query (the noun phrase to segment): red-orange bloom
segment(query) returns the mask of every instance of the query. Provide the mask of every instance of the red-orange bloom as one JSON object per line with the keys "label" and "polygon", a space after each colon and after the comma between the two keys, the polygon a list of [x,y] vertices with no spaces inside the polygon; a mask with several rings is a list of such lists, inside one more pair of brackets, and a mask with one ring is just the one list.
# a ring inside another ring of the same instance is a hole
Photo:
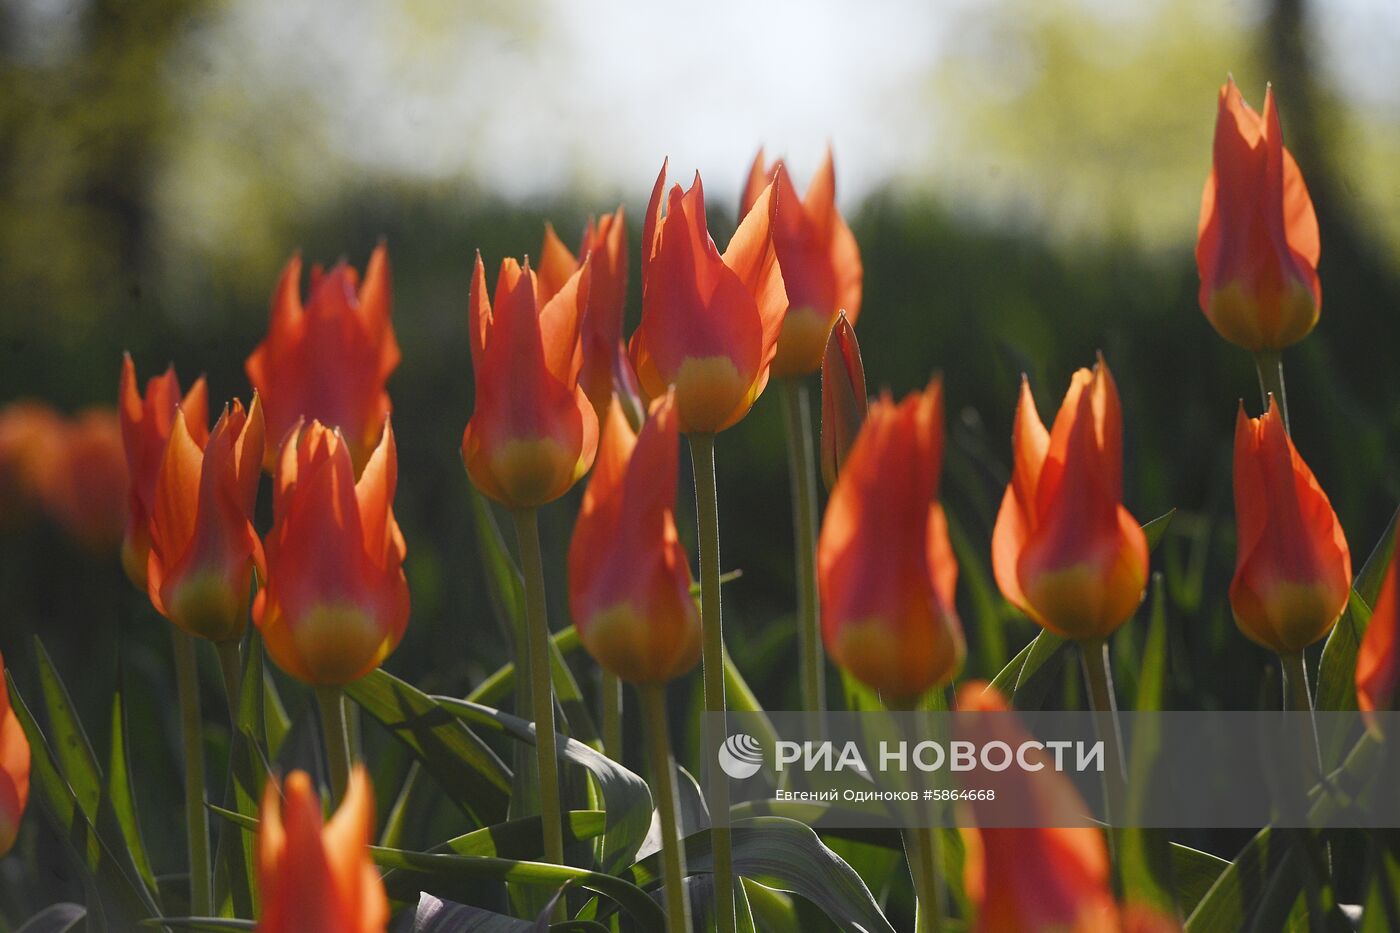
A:
{"label": "red-orange bloom", "polygon": [[37,479],[41,498],[49,515],[73,540],[96,555],[115,555],[122,540],[127,511],[128,474],[121,430],[116,411],[93,407],[71,420],[56,422],[42,445],[41,474]]}
{"label": "red-orange bloom", "polygon": [[868,402],[863,365],[853,329],[843,312],[832,329],[825,348],[821,376],[821,399],[822,411],[820,452],[822,475],[828,490],[833,487],[867,414]]}
{"label": "red-orange bloom", "polygon": [[1202,197],[1196,256],[1201,282],[1199,302],[1209,321],[1225,339],[1252,351],[1282,349],[1304,338],[1317,323],[1322,294],[1316,268],[1320,253],[1319,229],[1313,206],[1297,163],[1284,145],[1271,88],[1266,91],[1262,116],[1248,106],[1231,78],[1220,90],[1212,166]]}
{"label": "red-orange bloom", "polygon": [[1358,707],[1365,714],[1391,710],[1396,707],[1397,689],[1400,685],[1400,655],[1397,651],[1397,637],[1400,633],[1400,561],[1392,556],[1358,653],[1355,671]]}
{"label": "red-orange bloom", "polygon": [[1228,595],[1238,627],[1252,640],[1280,654],[1295,654],[1328,634],[1347,604],[1351,581],[1351,559],[1344,533],[1325,493],[1291,442],[1272,397],[1268,412],[1256,419],[1248,418],[1241,403],[1237,419],[1233,473],[1237,526],[1237,564]]}
{"label": "red-orange bloom", "polygon": [[147,575],[148,593],[156,609],[188,633],[215,641],[240,639],[246,624],[253,566],[263,569],[263,552],[252,519],[264,455],[264,420],[258,395],[247,413],[236,399],[223,413],[202,449],[192,436],[183,413],[178,411],[157,482],[153,514],[150,523],[151,547]]}
{"label": "red-orange bloom", "polygon": [[1148,573],[1148,552],[1145,534],[1122,503],[1122,421],[1118,394],[1111,374],[1101,357],[1092,371],[1080,368],[1075,374],[1051,429],[1048,433],[1039,417],[1027,380],[1023,379],[1013,435],[1014,471],[1000,507],[992,539],[994,575],[1004,596],[1028,616],[1057,635],[1074,639],[1105,638],[1130,617],[1142,600]]}
{"label": "red-orange bloom", "polygon": [[691,577],[686,553],[678,537],[674,517],[678,467],[678,422],[672,392],[653,403],[649,417],[639,435],[634,433],[617,400],[611,404],[599,453],[575,527],[569,553],[570,605],[582,643],[602,667],[624,680],[640,684],[662,684],[690,670],[701,656],[701,625],[695,601],[690,594]]}
{"label": "red-orange bloom", "polygon": [[119,413],[129,476],[128,515],[122,553],[123,565],[129,578],[143,592],[147,590],[146,575],[150,545],[149,522],[153,510],[156,481],[178,408],[184,412],[188,429],[195,442],[202,445],[208,438],[207,390],[202,376],[182,399],[178,379],[172,366],[160,376],[149,379],[144,398],[138,389],[134,363],[128,353],[124,358],[119,390]]}
{"label": "red-orange bloom", "polygon": [[[11,705],[8,684],[8,671],[0,680],[0,856],[7,854],[13,847],[28,800],[30,779],[31,751],[28,740]],[[0,657],[0,670],[4,667],[3,657]]]}
{"label": "red-orange bloom", "polygon": [[[1071,782],[1051,766],[1032,771],[1014,769],[987,776],[1001,785],[996,796],[999,803],[1009,801],[1028,814],[1028,823],[1049,824],[1023,828],[990,827],[965,830],[965,888],[977,911],[975,930],[981,933],[1063,933],[1115,933],[1123,929],[1110,888],[1110,865],[1103,835],[1096,827],[1069,825],[1068,814],[1088,813]],[[958,712],[1005,714],[978,718],[979,741],[1001,740],[1018,749],[1029,737],[1011,718],[1007,704],[997,691],[982,683],[970,683],[958,690]],[[971,808],[978,817],[997,804],[974,800]]]}
{"label": "red-orange bloom", "polygon": [[[362,283],[355,268],[341,261],[326,274],[319,265],[313,266],[307,303],[303,306],[300,291],[302,259],[295,254],[285,266],[274,293],[267,336],[246,360],[245,369],[250,382],[264,402],[268,435],[279,443],[300,419],[315,420],[343,431],[357,469],[362,468],[370,451],[375,447],[392,405],[385,384],[401,359],[391,319],[392,300],[389,262],[385,245],[381,243],[371,254]],[[269,446],[268,466],[277,452]]]}
{"label": "red-orange bloom", "polygon": [[545,297],[541,275],[509,258],[502,261],[493,303],[488,296],[483,262],[477,254],[470,292],[470,342],[475,379],[475,407],[462,439],[462,456],[470,477],[480,490],[512,509],[537,507],[560,497],[590,469],[598,443],[598,418],[579,382],[582,359],[579,340],[580,319],[589,299],[591,259],[575,269],[551,296]]}
{"label": "red-orange bloom", "polygon": [[[48,404],[35,400],[20,400],[7,404],[0,412],[0,528],[9,529],[37,513],[42,503],[43,482],[53,441],[61,433],[62,419]],[[125,502],[123,498],[122,505],[124,522]],[[120,475],[126,476],[124,464]]]}
{"label": "red-orange bloom", "polygon": [[588,220],[577,258],[558,237],[551,226],[547,227],[537,275],[539,299],[542,303],[559,292],[578,268],[581,259],[587,259],[590,271],[586,307],[581,312],[581,341],[582,365],[578,381],[592,403],[600,424],[606,419],[610,402],[614,395],[622,396],[625,406],[636,406],[639,390],[621,337],[628,275],[627,239],[623,207],[619,207],[616,212]]}
{"label": "red-orange bloom", "polygon": [[288,673],[311,684],[336,685],[351,682],[377,667],[400,642],[409,618],[410,598],[402,565],[407,548],[392,509],[397,477],[397,455],[392,427],[387,423],[357,482],[347,443],[340,434],[314,421],[290,434],[279,454],[274,486],[274,526],[265,539],[267,582],[254,603],[254,617],[271,656]]}
{"label": "red-orange bloom", "polygon": [[835,205],[835,178],[831,147],[810,183],[805,196],[800,200],[786,172],[778,172],[780,161],[766,167],[762,148],[755,157],[741,201],[741,216],[749,212],[770,180],[780,186],[779,199],[783,207],[776,215],[772,235],[788,296],[788,305],[771,371],[775,377],[800,376],[816,371],[821,363],[823,349],[837,313],[844,310],[853,325],[859,314],[862,295],[863,268],[856,240]]}
{"label": "red-orange bloom", "polygon": [[778,200],[773,183],[765,186],[721,256],[708,232],[702,184],[698,172],[689,191],[672,186],[662,215],[666,167],[664,163],[651,197],[642,238],[643,310],[641,324],[630,340],[629,354],[643,391],[650,398],[660,397],[674,384],[681,432],[717,433],[742,419],[766,386],[788,300],[772,239]]}
{"label": "red-orange bloom", "polygon": [[824,641],[834,661],[885,696],[898,701],[911,700],[932,687],[950,681],[962,663],[966,646],[953,600],[958,568],[948,540],[946,518],[937,497],[943,449],[943,404],[940,380],[935,379],[923,393],[913,393],[896,406],[887,393],[875,402],[830,497],[818,544],[817,562]]}
{"label": "red-orange bloom", "polygon": [[382,881],[368,851],[374,829],[374,793],[364,766],[358,764],[351,774],[344,799],[331,819],[323,824],[321,805],[308,774],[295,770],[280,788],[276,779],[267,781],[263,796],[257,840],[257,854],[261,912],[258,933],[385,933],[391,911]]}

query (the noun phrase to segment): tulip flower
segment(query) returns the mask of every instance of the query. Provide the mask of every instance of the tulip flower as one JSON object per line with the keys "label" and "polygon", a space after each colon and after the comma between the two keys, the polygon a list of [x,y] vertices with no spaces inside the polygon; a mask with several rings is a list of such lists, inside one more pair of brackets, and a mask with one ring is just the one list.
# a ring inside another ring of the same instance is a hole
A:
{"label": "tulip flower", "polygon": [[856,240],[835,205],[835,183],[832,150],[828,147],[822,163],[801,200],[785,171],[779,172],[780,162],[767,167],[762,149],[755,157],[741,201],[741,217],[748,214],[770,181],[779,186],[778,198],[782,205],[775,218],[772,236],[789,300],[771,370],[775,377],[802,376],[818,370],[827,338],[838,313],[843,310],[852,325],[859,315],[862,294],[863,268]]}
{"label": "tulip flower", "polygon": [[1202,197],[1196,257],[1200,280],[1199,301],[1203,312],[1223,338],[1251,351],[1278,351],[1300,340],[1311,331],[1320,316],[1321,290],[1316,269],[1320,253],[1318,222],[1306,186],[1294,158],[1283,145],[1279,119],[1271,89],[1266,91],[1262,116],[1248,106],[1231,78],[1220,90],[1212,166]]}
{"label": "tulip flower", "polygon": [[702,184],[698,172],[688,192],[675,185],[669,191],[663,216],[662,199],[667,167],[663,164],[650,199],[643,232],[642,253],[643,302],[642,319],[629,344],[630,358],[645,396],[659,398],[674,384],[681,432],[713,435],[741,420],[766,386],[788,300],[772,239],[778,201],[773,182],[763,188],[739,226],[722,256],[708,233]]}
{"label": "tulip flower", "polygon": [[863,365],[854,331],[843,312],[832,329],[825,348],[821,376],[822,395],[821,460],[822,475],[828,490],[832,489],[867,414],[868,403]]}
{"label": "tulip flower", "polygon": [[[1109,855],[1100,829],[1089,825],[1073,825],[1073,818],[1088,811],[1072,784],[1041,751],[1044,767],[1036,771],[1015,769],[989,774],[980,770],[967,775],[967,786],[997,786],[996,801],[975,800],[970,806],[980,823],[997,823],[996,812],[1010,805],[1025,815],[1025,828],[988,826],[965,830],[965,888],[976,909],[975,930],[981,933],[1072,931],[1076,933],[1116,933],[1124,928],[1111,893]],[[957,692],[958,713],[988,714],[972,718],[978,741],[1001,740],[1018,749],[1029,737],[1014,719],[1003,696],[983,683],[968,683]]]}
{"label": "tulip flower", "polygon": [[1355,673],[1358,707],[1367,716],[1375,712],[1395,710],[1400,677],[1400,657],[1397,653],[1397,634],[1400,630],[1400,562],[1392,556],[1357,655]]}
{"label": "tulip flower", "polygon": [[579,382],[592,403],[600,425],[606,420],[611,399],[617,394],[623,398],[625,408],[636,405],[639,392],[622,339],[622,327],[627,285],[628,265],[626,229],[623,208],[619,207],[616,212],[588,220],[577,258],[548,225],[537,274],[539,302],[545,302],[559,292],[579,267],[581,259],[587,259],[590,269],[586,308],[582,309],[580,328],[582,360]]}
{"label": "tulip flower", "polygon": [[[286,263],[273,296],[268,334],[245,362],[246,375],[265,405],[268,435],[279,443],[300,420],[315,421],[342,430],[357,470],[362,468],[378,440],[392,405],[385,384],[401,359],[392,324],[390,270],[386,247],[382,242],[371,254],[362,283],[355,268],[341,261],[326,274],[319,265],[312,267],[310,287],[305,307],[300,294],[302,259],[296,254]],[[271,467],[276,451],[269,446],[266,465]]]}
{"label": "tulip flower", "polygon": [[46,511],[71,539],[96,556],[115,555],[122,541],[127,508],[128,474],[121,427],[116,413],[110,409],[94,408],[79,414],[75,419],[55,422],[46,438],[39,463],[41,474],[35,479]]}
{"label": "tulip flower", "polygon": [[481,491],[512,509],[531,509],[559,498],[590,468],[597,449],[598,419],[578,380],[583,360],[579,348],[580,317],[588,303],[591,260],[576,268],[554,294],[545,298],[540,277],[528,266],[506,258],[501,265],[493,301],[488,297],[483,262],[477,255],[470,291],[470,341],[476,388],[475,407],[462,439],[462,456],[471,479]]}
{"label": "tulip flower", "polygon": [[252,569],[256,564],[263,573],[263,552],[252,519],[264,455],[264,420],[259,398],[255,394],[250,410],[245,413],[240,401],[225,409],[202,449],[193,438],[183,413],[178,411],[157,481],[153,515],[150,522],[151,546],[147,575],[148,593],[156,609],[188,633],[217,642],[241,639],[247,619]]}
{"label": "tulip flower", "polygon": [[265,539],[267,581],[254,602],[254,617],[270,655],[287,673],[313,685],[346,685],[375,668],[395,649],[403,634],[409,617],[409,593],[402,565],[407,548],[391,508],[397,481],[397,457],[393,431],[386,420],[383,434],[356,482],[348,443],[340,433],[315,422],[295,430],[281,446],[274,482],[274,526]]}
{"label": "tulip flower", "polygon": [[[27,737],[11,705],[9,690],[9,676],[6,670],[0,682],[0,856],[7,854],[13,847],[28,800],[30,779],[31,751]],[[0,670],[4,669],[4,661],[0,656]]]}
{"label": "tulip flower", "polygon": [[1250,419],[1241,405],[1237,419],[1233,475],[1237,525],[1237,563],[1228,595],[1238,627],[1249,638],[1283,656],[1294,655],[1327,635],[1346,606],[1350,591],[1351,560],[1344,534],[1328,499],[1285,431],[1277,405],[1271,398],[1269,409],[1262,417]]}
{"label": "tulip flower", "polygon": [[[62,419],[47,403],[31,400],[18,400],[0,408],[0,527],[8,530],[36,513],[41,505],[43,481],[53,439],[61,433]],[[126,503],[124,497],[121,502],[124,522]],[[125,476],[124,464],[121,473]]]}
{"label": "tulip flower", "polygon": [[678,469],[678,423],[672,392],[653,403],[650,416],[639,434],[634,434],[618,402],[611,404],[598,456],[575,527],[569,554],[570,604],[582,644],[603,668],[629,683],[662,684],[694,668],[701,651],[700,617],[690,591],[692,582],[686,552],[678,537],[674,515]]}
{"label": "tulip flower", "polygon": [[896,406],[887,393],[873,404],[828,502],[817,551],[823,638],[834,661],[888,698],[902,704],[951,679],[964,659],[965,644],[954,601],[957,566],[949,543],[945,516],[937,496],[942,457],[943,407],[941,384],[936,378],[923,393],[913,393]]}
{"label": "tulip flower", "polygon": [[1047,431],[1039,416],[1027,380],[1023,379],[1013,434],[1014,470],[999,511],[992,540],[994,576],[1005,598],[1040,625],[1062,637],[1083,641],[1105,638],[1131,616],[1141,601],[1148,576],[1148,550],[1144,533],[1122,503],[1122,462],[1121,413],[1116,384],[1101,357],[1092,371],[1080,368],[1075,374],[1051,429]]}
{"label": "tulip flower", "polygon": [[128,353],[124,358],[119,390],[119,413],[129,476],[128,514],[122,552],[123,565],[129,578],[144,593],[147,589],[146,575],[150,546],[149,523],[154,507],[155,486],[169,436],[173,428],[177,408],[183,411],[191,437],[201,446],[208,438],[207,388],[201,376],[182,399],[178,379],[172,366],[163,374],[148,381],[144,396],[138,391],[134,363]]}
{"label": "tulip flower", "polygon": [[315,931],[342,933],[385,933],[391,912],[382,880],[368,853],[374,830],[374,795],[367,772],[359,765],[353,770],[345,797],[330,821],[323,822],[321,805],[308,774],[295,770],[280,788],[275,778],[265,783],[257,839],[257,863],[262,915],[257,926],[258,933],[309,933]]}

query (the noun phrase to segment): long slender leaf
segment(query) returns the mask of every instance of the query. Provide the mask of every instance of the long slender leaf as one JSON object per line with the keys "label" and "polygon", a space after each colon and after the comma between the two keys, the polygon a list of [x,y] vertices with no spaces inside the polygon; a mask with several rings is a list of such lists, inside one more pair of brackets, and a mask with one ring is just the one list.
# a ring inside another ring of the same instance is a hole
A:
{"label": "long slender leaf", "polygon": [[371,856],[380,867],[394,871],[386,877],[386,886],[394,896],[416,896],[422,890],[448,899],[457,891],[477,880],[492,879],[555,889],[570,883],[605,896],[616,903],[633,918],[641,930],[662,930],[666,920],[657,904],[641,889],[627,880],[611,875],[572,867],[529,861],[441,854],[408,852],[402,850],[371,847]]}
{"label": "long slender leaf", "polygon": [[[583,744],[565,736],[557,736],[557,754],[563,758],[587,769],[598,783],[607,816],[607,828],[604,834],[601,859],[604,870],[614,872],[621,870],[632,861],[648,831],[653,807],[649,788],[641,778],[618,763]],[[535,740],[533,724],[512,715],[479,704],[448,697],[432,697],[440,709],[466,723],[503,734],[522,742],[533,744]]]}
{"label": "long slender leaf", "polygon": [[499,822],[504,816],[511,782],[511,772],[491,749],[462,722],[445,712],[434,700],[411,685],[381,670],[377,670],[346,687],[347,694],[405,744],[435,778],[446,795],[483,825]]}
{"label": "long slender leaf", "polygon": [[129,743],[125,699],[125,687],[124,668],[119,667],[119,683],[113,698],[111,722],[111,738],[106,793],[121,831],[122,837],[140,877],[150,891],[156,889],[155,875],[151,868],[145,843],[141,831],[130,766]]}
{"label": "long slender leaf", "polygon": [[[223,799],[225,806],[242,815],[253,817],[257,815],[268,770],[268,759],[266,703],[264,657],[261,639],[256,632],[251,632],[245,644],[236,728],[231,740],[229,767]],[[214,871],[216,909],[221,917],[253,916],[257,908],[254,853],[251,840],[228,826],[221,826],[217,837]]]}
{"label": "long slender leaf", "polygon": [[84,920],[87,915],[86,909],[82,905],[71,903],[58,903],[45,908],[31,918],[15,931],[15,933],[66,933]]}
{"label": "long slender leaf", "polygon": [[[734,872],[770,888],[797,894],[812,902],[842,929],[870,933],[893,933],[893,927],[888,923],[861,877],[820,840],[810,826],[778,817],[761,817],[731,822]],[[685,838],[687,864],[691,872],[711,872],[713,867],[709,830]],[[659,854],[634,864],[629,875],[640,887],[647,888],[660,883]]]}

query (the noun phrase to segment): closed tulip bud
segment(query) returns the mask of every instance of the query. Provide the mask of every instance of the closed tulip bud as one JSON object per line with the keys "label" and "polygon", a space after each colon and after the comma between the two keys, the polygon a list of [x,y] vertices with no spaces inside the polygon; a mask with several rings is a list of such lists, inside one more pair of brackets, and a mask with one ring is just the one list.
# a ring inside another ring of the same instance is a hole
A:
{"label": "closed tulip bud", "polygon": [[662,684],[694,668],[701,652],[701,624],[692,589],[687,555],[678,537],[674,517],[678,469],[678,425],[673,395],[669,393],[653,403],[649,417],[639,435],[634,433],[617,400],[610,407],[598,456],[575,527],[569,553],[570,605],[582,644],[606,671],[635,684]]}
{"label": "closed tulip bud", "polygon": [[[0,856],[7,854],[13,847],[28,800],[30,779],[31,751],[27,737],[11,705],[8,671],[5,671],[0,686]],[[0,669],[4,669],[4,661],[0,656]]]}
{"label": "closed tulip bud", "polygon": [[574,270],[553,295],[545,297],[539,276],[528,266],[506,258],[501,265],[493,302],[488,296],[483,262],[477,255],[470,291],[470,338],[475,381],[475,407],[462,439],[462,457],[472,481],[484,493],[512,509],[533,508],[555,500],[569,490],[591,467],[597,448],[598,420],[578,380],[582,362],[579,340],[579,323],[589,295],[589,261]]}
{"label": "closed tulip bud", "polygon": [[749,212],[770,180],[779,187],[780,210],[774,219],[773,240],[789,300],[771,370],[775,377],[802,376],[816,371],[822,362],[823,349],[838,312],[844,310],[852,325],[859,315],[862,294],[863,268],[856,240],[835,205],[835,178],[831,147],[801,200],[780,162],[766,167],[762,149],[755,157],[741,203],[741,217]]}
{"label": "closed tulip bud", "polygon": [[127,511],[128,474],[121,429],[116,413],[110,409],[94,408],[82,413],[72,420],[57,422],[43,449],[42,472],[37,478],[40,495],[47,512],[72,540],[96,556],[115,556],[122,541]]}
{"label": "closed tulip bud", "polygon": [[[975,799],[971,805],[974,818],[985,824],[1009,804],[1024,814],[1024,828],[988,826],[963,831],[966,853],[964,865],[965,888],[976,909],[975,931],[982,933],[1120,933],[1124,927],[1110,889],[1110,862],[1102,831],[1090,825],[1072,825],[1087,809],[1069,779],[1057,770],[1044,751],[1029,753],[1041,767],[1037,770],[1012,769],[993,773],[978,770],[967,777],[968,786],[985,782],[996,789],[996,803]],[[957,692],[958,713],[993,714],[974,718],[976,735],[959,737],[983,743],[996,739],[1018,749],[1031,738],[1016,722],[1003,696],[984,683],[967,683]]]}
{"label": "closed tulip bud", "polygon": [[129,578],[143,593],[147,591],[146,574],[150,547],[149,522],[154,506],[155,487],[169,437],[173,428],[177,408],[183,411],[191,437],[201,446],[208,438],[207,390],[202,376],[182,399],[178,380],[173,367],[148,381],[144,396],[139,392],[133,359],[127,354],[124,358],[119,388],[118,406],[129,481],[127,521],[122,550],[123,565]]}
{"label": "closed tulip bud", "polygon": [[1392,556],[1357,656],[1355,671],[1358,707],[1367,716],[1375,712],[1395,710],[1397,704],[1397,688],[1400,684],[1400,656],[1397,652],[1397,635],[1400,631],[1400,563]]}
{"label": "closed tulip bud", "polygon": [[1122,427],[1119,397],[1111,374],[1101,357],[1092,371],[1080,368],[1075,374],[1050,431],[1040,419],[1027,380],[1023,379],[1013,434],[1014,471],[1002,501],[993,534],[993,567],[996,580],[1005,598],[1043,627],[1063,637],[1079,640],[1105,638],[1131,616],[1141,602],[1148,575],[1148,549],[1144,533],[1122,503]]}
{"label": "closed tulip bud", "polygon": [[[300,289],[302,259],[295,254],[285,266],[274,293],[267,336],[246,360],[245,371],[251,384],[264,402],[269,437],[280,440],[302,419],[341,429],[356,468],[361,470],[379,438],[392,404],[385,385],[401,359],[391,319],[392,300],[389,262],[385,245],[381,243],[371,254],[362,283],[356,269],[342,261],[325,273],[319,265],[312,268],[308,298],[303,306]],[[270,468],[277,451],[268,448],[267,464]]]}
{"label": "closed tulip bud", "polygon": [[644,395],[654,400],[674,385],[681,432],[715,434],[744,418],[766,385],[788,299],[774,249],[772,232],[778,201],[772,182],[763,188],[721,256],[708,232],[702,183],[698,174],[688,192],[673,185],[661,210],[667,168],[664,164],[651,196],[642,239],[643,310],[641,323],[631,339],[628,351]]}
{"label": "closed tulip bud", "polygon": [[623,208],[619,207],[616,212],[588,220],[577,258],[548,225],[537,274],[540,301],[544,302],[560,291],[585,258],[589,266],[586,307],[581,308],[580,345],[582,360],[579,382],[593,406],[600,425],[606,420],[611,400],[616,395],[623,397],[624,407],[636,404],[637,389],[622,339],[623,314],[626,297],[628,266],[626,227]]}
{"label": "closed tulip bud", "polygon": [[383,882],[368,853],[374,829],[374,793],[365,767],[357,765],[351,773],[344,799],[331,819],[323,823],[321,804],[308,774],[295,770],[280,788],[276,779],[267,781],[263,794],[257,838],[257,863],[261,907],[257,933],[384,933],[391,913]]}
{"label": "closed tulip bud", "polygon": [[936,378],[924,392],[912,394],[896,405],[887,394],[874,403],[829,500],[818,543],[817,562],[824,643],[835,662],[894,703],[904,703],[951,679],[964,661],[965,642],[953,599],[958,569],[949,543],[945,515],[937,498],[943,446],[943,408],[941,384]]}
{"label": "closed tulip bud", "polygon": [[1295,159],[1283,145],[1280,124],[1271,89],[1266,91],[1262,115],[1249,108],[1231,78],[1220,91],[1212,167],[1202,197],[1196,257],[1201,282],[1199,299],[1202,310],[1222,337],[1250,351],[1277,351],[1299,341],[1312,330],[1318,319],[1322,294],[1316,269],[1320,253],[1319,227],[1310,197]]}
{"label": "closed tulip bud", "polygon": [[822,391],[821,454],[822,475],[828,490],[833,487],[867,414],[868,403],[863,365],[854,331],[843,312],[831,330],[824,353],[821,380]]}
{"label": "closed tulip bud", "polygon": [[240,639],[246,624],[253,566],[263,567],[263,552],[252,519],[264,455],[264,420],[259,397],[255,395],[248,413],[237,400],[224,411],[203,448],[193,439],[182,411],[178,412],[156,485],[155,507],[151,522],[151,548],[147,575],[148,593],[156,610],[190,634],[218,642]]}
{"label": "closed tulip bud", "polygon": [[1327,635],[1346,606],[1351,586],[1351,560],[1345,537],[1330,502],[1294,446],[1283,425],[1276,403],[1271,397],[1269,409],[1261,418],[1248,418],[1241,403],[1236,426],[1233,475],[1237,528],[1237,562],[1229,596],[1237,625],[1249,638],[1281,655],[1295,654]]}
{"label": "closed tulip bud", "polygon": [[274,524],[265,541],[267,581],[254,603],[254,618],[272,658],[288,673],[312,685],[344,685],[372,671],[392,652],[402,638],[409,616],[409,593],[402,565],[407,548],[392,509],[397,477],[397,456],[392,426],[386,421],[383,434],[357,481],[346,440],[318,422],[297,429],[283,442],[274,479]]}

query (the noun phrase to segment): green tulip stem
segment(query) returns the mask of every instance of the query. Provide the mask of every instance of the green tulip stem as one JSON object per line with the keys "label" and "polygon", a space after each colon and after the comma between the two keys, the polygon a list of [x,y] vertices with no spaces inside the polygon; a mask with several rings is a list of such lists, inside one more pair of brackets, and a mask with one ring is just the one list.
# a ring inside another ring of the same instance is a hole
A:
{"label": "green tulip stem", "polygon": [[196,647],[194,637],[172,624],[171,628],[185,765],[185,816],[189,854],[191,912],[198,916],[209,916],[212,912],[212,881],[209,845],[209,830],[205,796],[205,772],[203,732]]}
{"label": "green tulip stem", "polygon": [[686,872],[684,850],[681,841],[675,779],[675,765],[669,735],[666,702],[666,688],[664,684],[638,685],[645,728],[645,739],[652,766],[652,784],[655,795],[662,840],[662,849],[665,911],[667,919],[667,933],[689,933],[691,926],[690,909],[685,883]]}
{"label": "green tulip stem", "polygon": [[779,380],[779,388],[784,404],[788,458],[796,548],[799,666],[802,707],[809,711],[820,712],[826,709],[824,660],[819,621],[819,602],[816,571],[817,504],[816,487],[816,469],[808,388],[799,376]]}
{"label": "green tulip stem", "polygon": [[[721,713],[721,725],[725,709],[724,648],[721,625],[719,524],[713,434],[689,434],[688,438],[691,451],[696,494],[701,586],[701,608],[703,633],[702,660],[705,709],[710,714]],[[729,806],[729,788],[724,776],[712,768],[710,786],[714,824],[711,831],[716,920],[719,933],[737,933],[731,833],[727,821]]]}
{"label": "green tulip stem", "polygon": [[242,663],[239,640],[214,642],[228,702],[230,721],[236,733],[237,727],[242,675]]}
{"label": "green tulip stem", "polygon": [[1277,402],[1286,432],[1291,432],[1281,351],[1273,350],[1258,350],[1254,355],[1264,407],[1267,411],[1270,395],[1274,397]]}
{"label": "green tulip stem", "polygon": [[318,685],[315,690],[320,712],[332,796],[336,805],[343,800],[348,784],[352,755],[350,745],[349,731],[345,711],[345,699],[343,687],[336,685]]}

